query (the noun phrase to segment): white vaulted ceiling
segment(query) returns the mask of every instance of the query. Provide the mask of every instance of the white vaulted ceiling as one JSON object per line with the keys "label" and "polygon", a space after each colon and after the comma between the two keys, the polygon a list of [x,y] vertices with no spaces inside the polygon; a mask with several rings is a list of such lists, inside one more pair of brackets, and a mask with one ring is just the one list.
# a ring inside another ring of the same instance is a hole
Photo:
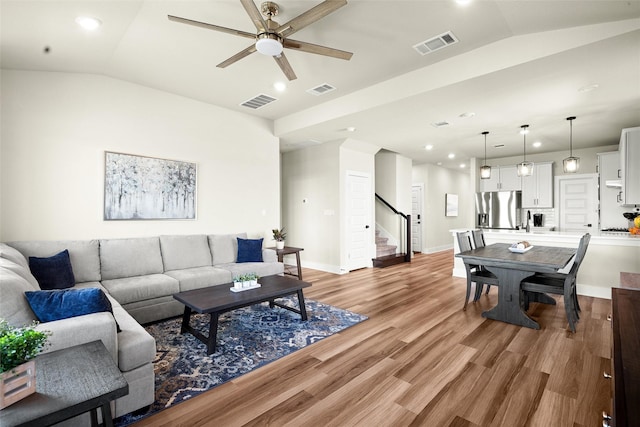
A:
{"label": "white vaulted ceiling", "polygon": [[[100,74],[132,82],[274,121],[274,133],[280,138],[282,150],[349,137],[374,144],[414,159],[414,163],[449,163],[445,154],[456,152],[455,165],[471,157],[483,157],[482,131],[488,130],[488,157],[520,155],[523,141],[518,133],[521,124],[530,124],[529,141],[542,141],[541,152],[567,149],[569,128],[565,118],[574,114],[574,149],[617,144],[622,127],[640,126],[640,1],[541,1],[499,1],[477,0],[463,8],[454,1],[407,1],[349,0],[347,5],[296,33],[294,38],[355,53],[350,61],[284,50],[298,78],[288,83],[274,59],[255,53],[224,69],[215,66],[252,43],[248,39],[169,21],[170,14],[254,33],[254,26],[238,0],[122,1],[62,1],[0,0],[0,43],[2,68]],[[450,30],[460,42],[422,57],[411,46]],[[316,0],[279,0],[280,14],[275,18],[281,24],[320,3]],[[99,18],[103,24],[94,34],[80,29],[73,20],[81,14]],[[262,93],[278,99],[255,111],[239,105]],[[307,90],[326,83],[337,88],[318,97]],[[277,92],[272,85],[277,81],[287,82],[287,91]],[[447,126],[435,127],[431,123],[447,121]],[[579,90],[597,83],[594,91]],[[434,150],[424,151],[424,145],[433,144]],[[460,117],[467,112],[476,113],[471,117]]]}

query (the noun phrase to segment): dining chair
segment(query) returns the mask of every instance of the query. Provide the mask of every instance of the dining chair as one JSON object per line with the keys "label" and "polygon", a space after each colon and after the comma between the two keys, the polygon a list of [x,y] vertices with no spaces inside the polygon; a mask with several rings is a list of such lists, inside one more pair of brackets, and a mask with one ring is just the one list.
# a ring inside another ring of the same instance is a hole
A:
{"label": "dining chair", "polygon": [[[472,231],[472,235],[475,249],[476,248],[485,247],[486,245],[485,239],[484,237],[483,230],[481,229],[476,229]],[[489,291],[490,291],[491,285],[487,284],[485,293],[488,295]],[[479,266],[482,270],[486,271],[485,267],[483,266]]]}
{"label": "dining chair", "polygon": [[[474,302],[478,300],[481,294],[484,285],[498,285],[498,280],[493,274],[478,265],[473,265],[465,263],[467,278],[467,286],[465,302],[462,310],[466,310],[471,290],[471,282],[475,283]],[[460,252],[465,252],[473,249],[472,244],[472,233],[469,231],[457,233],[457,239]]]}
{"label": "dining chair", "polygon": [[524,305],[525,311],[529,306],[528,292],[541,293],[547,293],[563,295],[565,310],[570,329],[574,334],[576,330],[575,325],[579,319],[579,314],[580,308],[577,297],[576,286],[576,279],[579,268],[585,256],[591,236],[587,232],[581,239],[573,263],[568,273],[539,273],[524,279],[521,283],[521,288],[524,293]]}

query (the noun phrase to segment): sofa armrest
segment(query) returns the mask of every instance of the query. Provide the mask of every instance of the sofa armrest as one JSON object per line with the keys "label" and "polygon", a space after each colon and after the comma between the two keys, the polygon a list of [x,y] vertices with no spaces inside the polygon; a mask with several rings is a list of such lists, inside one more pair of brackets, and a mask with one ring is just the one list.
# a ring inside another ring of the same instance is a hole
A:
{"label": "sofa armrest", "polygon": [[117,336],[115,320],[112,314],[108,312],[101,312],[43,323],[41,323],[37,326],[37,330],[48,331],[52,333],[48,338],[45,346],[44,353],[50,352],[98,340],[101,340],[111,355],[116,364],[118,363],[117,352]]}
{"label": "sofa armrest", "polygon": [[262,256],[263,254],[263,262],[277,262],[278,260],[277,254],[275,250],[271,249],[263,249]]}

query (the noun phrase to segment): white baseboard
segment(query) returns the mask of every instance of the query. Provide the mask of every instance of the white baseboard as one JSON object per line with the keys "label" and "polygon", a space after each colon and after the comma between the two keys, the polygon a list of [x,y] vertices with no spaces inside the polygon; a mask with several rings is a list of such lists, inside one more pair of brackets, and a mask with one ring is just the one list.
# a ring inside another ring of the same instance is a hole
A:
{"label": "white baseboard", "polygon": [[347,274],[348,272],[347,270],[340,267],[341,266],[330,265],[306,261],[302,263],[302,267],[326,272],[336,274]]}
{"label": "white baseboard", "polygon": [[581,295],[606,299],[611,299],[611,287],[596,286],[590,285],[581,284],[577,283],[577,291],[578,295]]}
{"label": "white baseboard", "polygon": [[451,244],[449,245],[444,245],[435,247],[427,248],[423,248],[422,253],[429,254],[445,251],[453,249],[453,245]]}

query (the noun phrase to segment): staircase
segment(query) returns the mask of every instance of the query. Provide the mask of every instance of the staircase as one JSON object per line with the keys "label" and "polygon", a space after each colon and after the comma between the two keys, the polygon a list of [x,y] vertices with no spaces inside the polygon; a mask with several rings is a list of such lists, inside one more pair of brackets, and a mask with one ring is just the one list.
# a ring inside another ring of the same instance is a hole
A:
{"label": "staircase", "polygon": [[375,234],[376,252],[376,258],[373,259],[373,267],[381,267],[381,268],[401,263],[406,261],[404,253],[396,253],[397,245],[388,245],[388,238],[380,237],[380,231],[376,230]]}

